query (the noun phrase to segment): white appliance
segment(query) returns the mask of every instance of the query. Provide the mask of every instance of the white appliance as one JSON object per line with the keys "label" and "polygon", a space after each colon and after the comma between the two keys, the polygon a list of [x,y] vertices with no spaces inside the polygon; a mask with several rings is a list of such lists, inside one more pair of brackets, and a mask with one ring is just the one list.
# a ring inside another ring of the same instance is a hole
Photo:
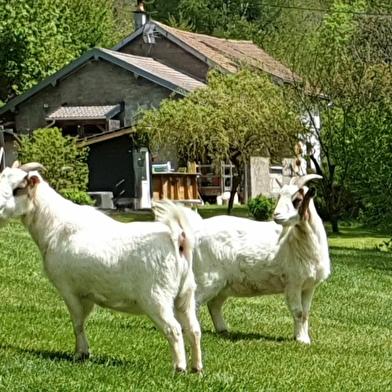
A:
{"label": "white appliance", "polygon": [[152,170],[154,173],[163,172],[171,172],[175,170],[171,168],[171,163],[169,160],[167,163],[157,164],[153,164],[152,166]]}
{"label": "white appliance", "polygon": [[115,207],[113,201],[113,193],[109,191],[101,191],[97,192],[88,192],[88,195],[96,201],[96,202],[94,206],[103,209],[115,209]]}

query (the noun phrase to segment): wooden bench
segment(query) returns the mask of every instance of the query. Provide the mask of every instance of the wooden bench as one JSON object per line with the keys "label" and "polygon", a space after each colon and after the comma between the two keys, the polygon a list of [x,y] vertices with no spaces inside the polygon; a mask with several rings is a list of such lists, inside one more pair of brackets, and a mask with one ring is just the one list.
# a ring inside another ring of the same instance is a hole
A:
{"label": "wooden bench", "polygon": [[169,199],[176,202],[180,202],[184,204],[188,204],[192,206],[198,205],[202,203],[199,196],[198,183],[197,184],[198,173],[178,172],[161,172],[159,173],[153,173],[152,177],[153,179],[153,200]]}

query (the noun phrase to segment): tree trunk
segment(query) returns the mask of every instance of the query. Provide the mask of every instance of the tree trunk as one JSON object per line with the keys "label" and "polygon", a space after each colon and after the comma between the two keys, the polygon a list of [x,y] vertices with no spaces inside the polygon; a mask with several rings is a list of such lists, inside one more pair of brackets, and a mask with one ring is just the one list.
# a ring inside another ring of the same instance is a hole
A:
{"label": "tree trunk", "polygon": [[231,214],[233,207],[234,197],[242,180],[242,177],[244,172],[240,158],[241,157],[241,153],[240,151],[236,151],[231,154],[231,155],[230,159],[231,163],[235,166],[237,171],[237,175],[233,177],[232,185],[228,206],[228,215],[232,215]]}
{"label": "tree trunk", "polygon": [[329,171],[330,175],[330,181],[327,181],[322,170],[314,156],[310,154],[310,158],[315,165],[317,174],[323,176],[322,190],[328,216],[328,218],[332,226],[333,233],[339,233],[339,228],[338,224],[339,218],[339,213],[337,213],[336,196],[335,198],[333,183],[333,179],[335,175],[335,170],[336,166],[331,166]]}
{"label": "tree trunk", "polygon": [[233,207],[234,200],[235,194],[237,191],[241,181],[241,176],[239,175],[235,176],[234,175],[233,180],[232,187],[228,204],[228,215],[232,215],[231,214]]}
{"label": "tree trunk", "polygon": [[338,220],[337,218],[333,217],[332,216],[330,220],[332,227],[332,229],[333,233],[339,233]]}

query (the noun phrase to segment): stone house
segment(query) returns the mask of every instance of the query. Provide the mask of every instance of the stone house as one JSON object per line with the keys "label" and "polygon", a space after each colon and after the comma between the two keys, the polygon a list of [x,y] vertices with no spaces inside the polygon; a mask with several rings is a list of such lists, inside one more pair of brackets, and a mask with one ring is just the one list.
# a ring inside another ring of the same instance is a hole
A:
{"label": "stone house", "polygon": [[[54,74],[0,108],[0,123],[7,132],[2,132],[6,151],[5,164],[9,165],[13,160],[12,134],[30,134],[34,129],[56,126],[60,127],[65,135],[78,135],[84,143],[90,146],[89,166],[90,170],[89,191],[110,191],[120,182],[126,183],[123,196],[133,199],[139,197],[141,187],[137,178],[138,167],[135,162],[141,162],[140,149],[132,136],[132,128],[137,110],[157,108],[162,100],[174,95],[178,99],[205,85],[208,71],[212,68],[218,68],[228,72],[236,72],[242,64],[248,64],[266,72],[278,83],[284,83],[299,79],[292,71],[250,41],[227,40],[175,29],[155,21],[148,21],[140,7],[135,16],[143,15],[143,23],[138,24],[136,30],[110,50],[99,48],[92,49]],[[148,172],[150,159],[147,155],[146,168]]]}
{"label": "stone house", "polygon": [[[158,61],[169,66],[202,82],[206,82],[208,71],[213,68],[217,68],[227,72],[236,73],[242,64],[250,65],[269,74],[276,84],[296,82],[302,80],[296,74],[251,41],[228,40],[180,30],[170,27],[158,22],[145,20],[135,32],[116,45],[113,50],[140,56],[152,57]],[[261,160],[252,159],[247,170],[248,179],[246,193],[249,197],[253,197],[260,193],[273,195],[277,193],[275,177],[286,182],[296,167],[293,159],[285,159],[281,167],[271,167],[268,157]],[[214,197],[231,189],[231,181],[229,173],[233,172],[233,166],[223,164],[216,173],[210,165],[201,165],[201,186],[200,190],[204,198]]]}
{"label": "stone house", "polygon": [[161,101],[174,94],[180,98],[205,84],[153,59],[135,56],[106,49],[95,48],[82,56],[23,94],[10,101],[0,109],[0,118],[8,131],[4,136],[6,148],[6,165],[10,165],[14,159],[12,143],[12,134],[28,134],[38,128],[57,126],[62,128],[64,135],[78,135],[90,148],[89,162],[90,172],[89,191],[112,191],[119,182],[125,180],[123,197],[136,198],[141,189],[135,178],[138,169],[134,162],[138,148],[131,136],[134,117],[139,110],[159,107]]}

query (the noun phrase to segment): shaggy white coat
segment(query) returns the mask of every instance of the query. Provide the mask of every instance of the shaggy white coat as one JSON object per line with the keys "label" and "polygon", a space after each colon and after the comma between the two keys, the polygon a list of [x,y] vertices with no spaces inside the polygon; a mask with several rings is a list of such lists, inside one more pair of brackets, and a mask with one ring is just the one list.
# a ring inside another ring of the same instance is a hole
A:
{"label": "shaggy white coat", "polygon": [[280,198],[274,214],[276,222],[258,222],[242,218],[227,216],[219,216],[203,220],[203,224],[199,223],[195,232],[195,242],[193,266],[197,286],[196,293],[196,301],[198,305],[207,304],[216,332],[222,332],[228,329],[222,314],[222,305],[228,297],[249,297],[281,293],[285,295],[286,302],[294,321],[294,338],[301,343],[310,343],[308,328],[309,312],[315,289],[319,283],[326,279],[330,273],[330,262],[327,238],[324,227],[311,198],[305,201],[306,187],[290,184],[281,189]]}
{"label": "shaggy white coat", "polygon": [[95,305],[127,313],[148,315],[166,337],[171,347],[174,369],[181,371],[186,370],[186,358],[182,333],[182,327],[190,340],[192,348],[192,369],[199,372],[202,368],[200,342],[200,328],[196,315],[194,296],[195,284],[192,268],[192,255],[193,237],[185,216],[178,210],[169,211],[165,224],[157,222],[131,223],[120,223],[91,207],[77,205],[60,196],[35,172],[27,173],[17,168],[7,169],[2,172],[0,187],[0,218],[5,220],[19,216],[41,251],[45,274],[63,297],[72,318],[76,340],[75,359],[89,357],[89,347],[85,330],[85,321]]}

